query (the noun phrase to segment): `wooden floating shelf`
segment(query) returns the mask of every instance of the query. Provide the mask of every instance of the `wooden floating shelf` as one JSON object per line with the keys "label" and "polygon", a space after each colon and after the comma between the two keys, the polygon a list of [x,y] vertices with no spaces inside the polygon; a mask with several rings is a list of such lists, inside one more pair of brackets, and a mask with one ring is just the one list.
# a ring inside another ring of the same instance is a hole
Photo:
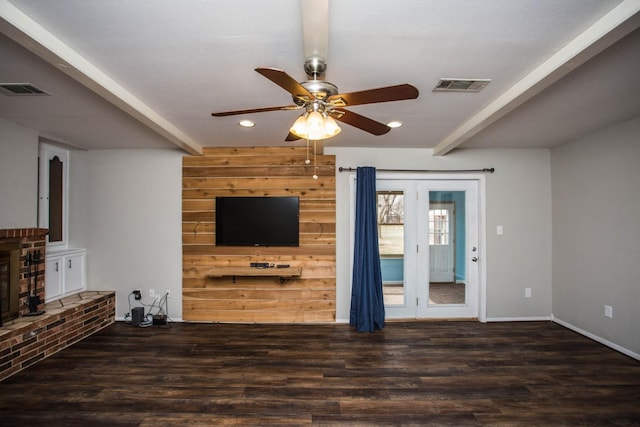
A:
{"label": "wooden floating shelf", "polygon": [[244,267],[219,267],[209,271],[207,275],[210,277],[231,277],[234,283],[237,276],[246,277],[279,277],[280,283],[284,283],[287,278],[297,277],[301,276],[302,267],[290,267],[278,268],[274,267],[266,268]]}

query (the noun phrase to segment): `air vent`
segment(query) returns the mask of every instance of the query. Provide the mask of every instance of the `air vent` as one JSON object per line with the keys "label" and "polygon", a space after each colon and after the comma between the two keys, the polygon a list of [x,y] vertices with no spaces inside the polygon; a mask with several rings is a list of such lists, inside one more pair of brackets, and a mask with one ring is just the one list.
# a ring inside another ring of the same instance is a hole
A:
{"label": "air vent", "polygon": [[491,79],[463,79],[445,78],[441,78],[437,84],[432,91],[444,91],[467,92],[477,92],[481,90],[488,85],[491,81]]}
{"label": "air vent", "polygon": [[6,95],[11,96],[36,96],[51,95],[43,90],[29,83],[0,83],[0,92]]}

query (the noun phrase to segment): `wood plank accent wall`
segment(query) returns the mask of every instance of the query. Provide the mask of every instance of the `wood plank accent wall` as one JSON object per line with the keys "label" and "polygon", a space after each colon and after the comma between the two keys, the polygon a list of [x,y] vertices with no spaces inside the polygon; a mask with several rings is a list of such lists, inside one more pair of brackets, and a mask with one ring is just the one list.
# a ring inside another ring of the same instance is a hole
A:
{"label": "wood plank accent wall", "polygon": [[[183,319],[187,321],[252,322],[276,323],[289,322],[334,322],[336,293],[335,259],[335,240],[336,213],[335,204],[335,156],[318,155],[316,159],[318,180],[313,179],[313,163],[305,165],[306,147],[248,147],[244,148],[205,148],[202,156],[185,157],[183,161],[182,222],[183,262]],[[215,196],[298,196],[300,200],[300,247],[215,247]],[[231,277],[209,277],[209,272],[218,267],[249,267],[251,262],[265,262],[303,268],[300,276],[281,283],[278,277],[237,277],[234,284]]]}

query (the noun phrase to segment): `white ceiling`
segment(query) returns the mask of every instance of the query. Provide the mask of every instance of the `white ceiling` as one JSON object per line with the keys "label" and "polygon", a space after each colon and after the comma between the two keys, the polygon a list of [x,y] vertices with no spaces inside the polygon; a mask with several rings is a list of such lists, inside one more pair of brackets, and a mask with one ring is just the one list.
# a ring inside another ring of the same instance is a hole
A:
{"label": "white ceiling", "polygon": [[[457,147],[551,147],[640,114],[640,0],[396,0],[329,0],[327,78],[344,93],[410,82],[420,90],[419,99],[350,107],[352,111],[384,123],[399,119],[405,125],[382,136],[375,136],[344,124],[342,133],[324,144],[347,147],[426,147],[442,155]],[[211,112],[285,105],[293,103],[289,94],[254,71],[256,67],[278,67],[299,81],[305,80],[300,0],[145,0],[0,0],[0,83],[29,82],[49,92],[51,96],[20,97],[0,95],[0,117],[39,130],[44,138],[87,149],[177,147],[196,154],[201,147],[287,145],[283,138],[300,111],[275,111],[244,116],[212,117]],[[440,77],[492,79],[491,83],[480,93],[453,93],[431,92]],[[240,118],[251,118],[257,126],[248,129],[238,126]]]}

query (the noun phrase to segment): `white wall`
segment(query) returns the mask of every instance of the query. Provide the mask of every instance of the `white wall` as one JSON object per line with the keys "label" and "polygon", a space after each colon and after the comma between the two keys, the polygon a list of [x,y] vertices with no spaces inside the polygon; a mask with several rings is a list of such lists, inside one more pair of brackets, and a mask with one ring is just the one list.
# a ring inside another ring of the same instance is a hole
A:
{"label": "white wall", "polygon": [[81,215],[74,215],[74,244],[88,249],[87,264],[87,285],[89,290],[116,290],[116,317],[121,318],[129,311],[128,296],[135,288],[142,289],[143,301],[151,303],[148,293],[149,289],[155,289],[158,293],[170,288],[169,316],[176,321],[182,318],[181,282],[182,278],[181,221],[181,170],[183,153],[177,150],[98,150],[75,154],[73,166],[74,170],[73,187],[70,191],[77,198],[73,204],[83,210]]}
{"label": "white wall", "polygon": [[[636,118],[553,149],[551,155],[551,166],[553,190],[553,317],[640,355],[640,116]],[[613,319],[604,316],[604,304],[613,306]]]}
{"label": "white wall", "polygon": [[[433,157],[429,149],[367,149],[325,147],[325,154],[336,154],[336,167],[374,166],[378,168],[397,169],[476,169],[495,167],[497,172],[486,175],[487,282],[487,319],[492,320],[521,318],[543,318],[551,316],[551,206],[550,155],[548,149],[509,149],[457,150],[444,157]],[[340,320],[349,319],[350,289],[350,228],[349,173],[338,173],[336,185],[337,196],[337,286],[336,317]],[[504,226],[504,235],[496,236],[496,225]],[[523,290],[528,287],[532,289],[532,298],[525,298]]]}
{"label": "white wall", "polygon": [[[143,289],[144,302],[150,302],[147,291],[152,288],[160,292],[170,288],[172,296],[169,300],[169,315],[174,319],[182,319],[181,282],[182,278],[181,237],[181,180],[182,152],[178,150],[125,150],[83,151],[71,150],[69,166],[70,179],[69,196],[69,247],[87,248],[87,289],[92,290],[115,290],[117,294],[116,303],[116,317],[123,317],[128,310],[127,296],[135,288]],[[38,157],[38,132],[0,118],[0,229],[37,227]]]}
{"label": "white wall", "polygon": [[4,119],[0,118],[0,229],[37,227],[38,155],[38,132],[32,129],[26,128]]}

